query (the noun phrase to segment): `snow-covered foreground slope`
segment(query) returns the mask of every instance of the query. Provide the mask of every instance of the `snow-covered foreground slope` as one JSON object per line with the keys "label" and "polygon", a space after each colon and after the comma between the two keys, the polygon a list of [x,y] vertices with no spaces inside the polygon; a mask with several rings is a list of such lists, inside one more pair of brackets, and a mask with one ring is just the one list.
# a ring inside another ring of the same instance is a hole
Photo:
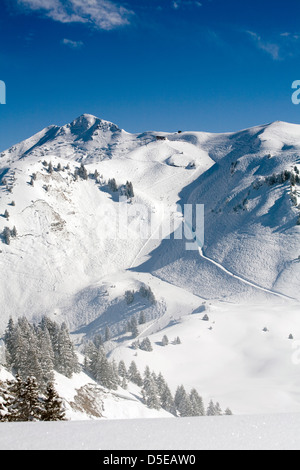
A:
{"label": "snow-covered foreground slope", "polygon": [[121,450],[161,450],[165,451],[196,450],[300,450],[300,415],[290,414],[280,415],[257,416],[201,418],[171,420],[167,419],[118,421],[100,421],[57,423],[6,423],[0,424],[0,450],[102,450],[106,451]]}
{"label": "snow-covered foreground slope", "polygon": [[[156,410],[148,408],[142,401],[141,389],[132,383],[129,384],[126,391],[120,387],[116,390],[112,391],[101,386],[97,383],[87,374],[82,371],[79,373],[73,374],[72,378],[68,378],[56,372],[54,380],[55,389],[63,401],[63,406],[65,413],[65,417],[67,421],[105,420],[125,419],[123,420],[153,418],[174,418],[174,416],[164,410]],[[8,380],[13,380],[13,376],[4,368],[0,367],[0,381],[4,382]]]}
{"label": "snow-covered foreground slope", "polygon": [[[48,315],[58,321],[66,321],[79,345],[81,341],[103,332],[108,325],[114,337],[107,347],[111,356],[129,362],[134,357],[141,370],[146,364],[157,372],[161,370],[173,388],[182,382],[187,387],[196,387],[205,399],[215,398],[236,413],[297,412],[300,408],[300,383],[297,378],[299,367],[293,358],[300,336],[299,320],[300,248],[299,174],[300,166],[300,126],[279,122],[229,134],[211,134],[198,132],[129,134],[116,125],[89,115],[84,115],[63,127],[51,126],[0,155],[0,234],[7,227],[18,231],[6,245],[3,235],[0,244],[0,300],[1,304],[0,331],[4,331],[9,318],[24,315],[33,320]],[[173,231],[183,220],[177,209],[178,204],[205,205],[205,242],[202,250],[186,251],[186,240],[173,239]],[[123,334],[127,321],[142,311],[146,314],[146,324],[139,327],[140,339],[149,335],[154,347],[153,353],[137,352],[130,348],[132,340]],[[109,191],[108,182],[113,177],[121,188],[129,181],[133,183],[134,197],[119,204],[119,194]],[[159,346],[163,333],[172,338],[180,335],[183,344],[164,348]],[[139,294],[140,286],[150,286],[157,303],[151,303]],[[86,167],[88,179],[74,177],[81,164]],[[127,305],[124,294],[127,289],[135,292],[134,302]],[[201,321],[206,312],[210,322]],[[54,167],[49,173],[48,162]],[[287,339],[292,333],[294,340]]]}
{"label": "snow-covered foreground slope", "polygon": [[[128,366],[133,359],[142,372],[148,363],[157,372],[161,371],[174,394],[179,383],[183,383],[188,391],[195,387],[203,397],[206,404],[212,399],[221,404],[223,412],[228,405],[235,414],[257,414],[262,413],[293,412],[297,413],[300,409],[300,341],[299,304],[288,306],[283,302],[279,301],[272,306],[261,304],[252,305],[242,304],[204,304],[205,311],[184,316],[176,321],[172,320],[168,326],[161,329],[163,317],[156,325],[154,321],[141,336],[149,336],[153,347],[153,352],[137,351],[130,348],[131,341],[121,345],[116,344],[111,356],[117,360],[123,359]],[[170,342],[168,346],[163,347],[161,343],[163,335],[167,335]],[[178,335],[181,341],[180,345],[171,344]],[[209,321],[203,321],[204,314],[208,315]],[[294,340],[288,339],[292,333]]]}

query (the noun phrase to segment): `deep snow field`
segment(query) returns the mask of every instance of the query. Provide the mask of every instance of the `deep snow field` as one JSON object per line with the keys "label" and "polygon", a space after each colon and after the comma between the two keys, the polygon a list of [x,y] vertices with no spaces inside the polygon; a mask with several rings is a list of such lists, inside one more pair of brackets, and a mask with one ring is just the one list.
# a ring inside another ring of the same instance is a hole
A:
{"label": "deep snow field", "polygon": [[[107,451],[129,451],[130,455],[135,458],[134,451],[139,450],[149,451],[160,450],[166,455],[178,455],[176,451],[212,450],[299,450],[300,446],[299,428],[300,424],[300,415],[263,415],[257,416],[202,418],[186,418],[170,420],[166,419],[148,419],[115,421],[109,420],[60,423],[29,423],[1,424],[0,429],[0,449],[5,450],[95,450],[106,451],[103,455],[109,455]],[[100,463],[101,454],[97,457]]]}

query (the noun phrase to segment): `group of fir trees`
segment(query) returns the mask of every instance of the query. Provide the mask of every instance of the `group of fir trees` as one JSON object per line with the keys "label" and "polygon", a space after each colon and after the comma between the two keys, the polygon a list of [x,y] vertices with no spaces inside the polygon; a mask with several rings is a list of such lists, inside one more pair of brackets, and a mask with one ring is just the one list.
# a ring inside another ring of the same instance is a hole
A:
{"label": "group of fir trees", "polygon": [[265,178],[265,182],[269,185],[271,186],[275,184],[282,184],[286,182],[286,181],[290,181],[293,186],[300,183],[299,172],[298,168],[296,166],[293,173],[293,171],[285,170],[278,174],[274,174]]}
{"label": "group of fir trees", "polygon": [[84,365],[85,371],[91,375],[100,385],[111,390],[116,390],[121,383],[120,380],[117,367],[115,362],[109,362],[106,355],[105,351],[102,345],[98,347],[91,341],[87,343],[84,349]]}
{"label": "group of fir trees", "polygon": [[[126,325],[127,329],[126,331],[132,331],[133,337],[137,337],[138,332],[137,328],[138,324],[141,325],[146,323],[147,319],[144,311],[141,311],[138,319],[134,316],[130,318]],[[156,304],[156,300],[153,292],[149,286],[142,285],[138,292],[142,298],[147,299],[151,305]],[[125,290],[125,300],[127,305],[131,305],[135,301],[135,297],[136,293],[134,290]]]}
{"label": "group of fir trees", "polygon": [[127,199],[131,199],[134,197],[134,193],[133,186],[132,182],[127,181],[125,185],[122,188],[122,186],[119,188],[116,182],[115,178],[112,178],[108,180],[108,187],[110,191],[114,193],[119,191],[120,189],[121,195],[127,196]]}
{"label": "group of fir trees", "polygon": [[139,332],[138,325],[142,325],[146,323],[147,319],[144,311],[141,311],[141,312],[137,321],[137,317],[134,315],[128,320],[126,324],[125,331],[126,333],[129,332],[131,333],[133,338],[136,338],[139,334]]}
{"label": "group of fir trees", "polygon": [[45,388],[49,381],[53,381],[53,371],[55,370],[70,379],[74,373],[79,372],[79,365],[77,355],[67,327],[65,323],[60,325],[45,316],[38,325],[31,325],[25,317],[21,317],[15,322],[10,318],[4,337],[6,360],[6,365],[14,374],[18,374],[23,380],[30,376],[34,376],[40,388]]}
{"label": "group of fir trees", "polygon": [[[67,328],[65,324],[59,325],[45,316],[38,325],[31,325],[25,317],[21,317],[15,322],[10,318],[4,337],[7,365],[17,377],[16,381],[9,383],[4,393],[0,386],[0,419],[13,421],[44,420],[50,420],[48,410],[57,407],[57,412],[60,417],[59,400],[53,388],[53,374],[54,370],[70,378],[75,373],[79,371],[79,366],[77,356]],[[127,371],[124,361],[120,361],[118,366],[115,361],[110,362],[107,357],[101,340],[98,345],[93,342],[88,342],[85,347],[84,368],[99,384],[108,389],[115,390],[120,386],[126,389],[129,381],[140,388],[143,401],[147,407],[158,410],[163,409],[178,417],[191,416],[214,416],[222,414],[219,404],[210,403],[206,412],[202,399],[194,388],[188,395],[182,385],[177,388],[174,398],[169,387],[161,373],[157,375],[147,367],[142,377],[134,361],[132,361]],[[232,414],[228,408],[224,414]]]}
{"label": "group of fir trees", "polygon": [[10,245],[11,241],[11,238],[16,238],[17,236],[17,230],[15,226],[14,225],[13,229],[8,228],[10,227],[5,227],[1,235],[3,240],[6,245]]}
{"label": "group of fir trees", "polygon": [[[93,174],[89,174],[85,166],[82,161],[80,167],[75,167],[73,176],[75,181],[78,181],[80,177],[83,180],[88,180],[89,177],[95,179],[97,182],[100,176],[100,175],[96,168]],[[51,162],[44,161],[43,164],[49,174],[53,174],[55,170],[57,172],[68,170],[70,170],[70,164],[64,167],[59,163],[58,162],[57,167],[54,168],[52,162],[50,161]],[[32,180],[35,179],[32,176]]]}
{"label": "group of fir trees", "polygon": [[148,352],[152,352],[153,350],[152,344],[149,338],[147,337],[140,342],[139,340],[134,341],[131,346],[134,349],[139,349]]}
{"label": "group of fir trees", "polygon": [[136,363],[132,361],[127,371],[124,361],[121,360],[118,367],[118,373],[124,383],[131,382],[141,388],[143,402],[150,408],[158,410],[163,409],[177,417],[215,416],[219,416],[223,414],[232,415],[231,411],[228,407],[224,414],[218,403],[214,404],[211,400],[206,410],[202,398],[199,394],[196,389],[192,389],[188,394],[183,385],[178,386],[174,398],[166,381],[161,373],[157,375],[147,366],[142,377],[137,367]]}
{"label": "group of fir trees", "polygon": [[65,412],[62,400],[57,393],[52,382],[49,382],[44,393],[41,393],[36,378],[31,376],[23,381],[18,374],[15,380],[7,381],[0,384],[0,422],[16,422],[39,421],[60,421],[65,420]]}
{"label": "group of fir trees", "polygon": [[[153,291],[152,291],[150,286],[144,285],[142,285],[138,291],[142,298],[144,298],[148,300],[151,304],[155,304],[156,300]],[[126,290],[125,294],[125,298],[127,305],[129,305],[133,303],[135,298],[135,291]]]}

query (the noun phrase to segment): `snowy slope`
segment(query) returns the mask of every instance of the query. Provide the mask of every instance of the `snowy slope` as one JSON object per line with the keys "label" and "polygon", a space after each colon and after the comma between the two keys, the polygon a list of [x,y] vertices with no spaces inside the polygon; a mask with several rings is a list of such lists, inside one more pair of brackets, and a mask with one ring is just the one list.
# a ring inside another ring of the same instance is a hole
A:
{"label": "snowy slope", "polygon": [[[141,390],[133,384],[129,383],[127,391],[120,387],[115,391],[108,390],[96,383],[92,378],[82,371],[73,375],[72,378],[68,378],[56,372],[54,374],[54,385],[58,395],[62,398],[66,421],[112,420],[119,419],[142,419],[175,418],[171,414],[163,410],[159,410],[149,409],[142,401]],[[0,366],[0,381],[4,382],[8,380],[13,380],[13,376],[4,368]]]}
{"label": "snowy slope", "polygon": [[[53,423],[1,423],[0,428],[0,450],[100,450],[105,451],[122,450],[126,451],[139,450],[149,450],[176,451],[166,455],[180,455],[177,451],[210,450],[299,450],[300,446],[299,428],[300,424],[300,418],[298,414],[258,416],[201,418],[171,420],[165,419],[152,420],[108,421]],[[109,452],[104,452],[102,456],[110,456]],[[101,462],[102,453],[97,458]],[[154,464],[151,458],[150,463]]]}
{"label": "snowy slope", "polygon": [[[213,134],[197,132],[129,134],[114,124],[85,114],[64,126],[51,126],[0,155],[0,223],[0,229],[17,227],[18,236],[8,246],[2,241],[0,249],[0,297],[1,305],[0,328],[2,333],[9,318],[25,315],[34,320],[46,314],[68,323],[78,342],[110,327],[114,335],[121,335],[128,319],[142,311],[146,312],[147,324],[140,328],[141,337],[149,335],[155,346],[153,353],[138,353],[137,361],[142,369],[147,362],[153,370],[160,368],[174,388],[180,382],[197,388],[208,400],[211,396],[238,413],[269,411],[298,411],[300,386],[296,378],[298,369],[291,361],[293,342],[286,340],[292,332],[296,341],[300,339],[298,323],[300,270],[299,255],[299,183],[292,187],[289,180],[269,185],[270,177],[280,175],[286,170],[295,175],[300,167],[300,126],[279,122],[229,134]],[[171,235],[175,227],[167,224],[169,213],[172,223],[181,224],[176,203],[185,204],[205,204],[205,244],[202,250],[186,251],[186,240],[162,239],[158,234]],[[113,177],[120,186],[131,180],[135,195],[130,204],[119,205],[117,196],[108,190],[107,181]],[[138,292],[141,285],[151,286],[157,302],[153,305],[136,293],[133,305],[126,305],[124,294],[128,289]],[[111,354],[129,361],[132,355],[128,338],[121,337],[109,345]],[[166,349],[154,344],[160,340],[165,328],[167,335],[184,337],[182,346]],[[91,176],[97,170],[99,177],[75,181],[74,172],[82,162]],[[203,311],[212,312],[216,324],[205,325],[201,320]],[[122,217],[124,207],[130,212],[129,228]],[[43,161],[52,162],[54,170],[50,175]],[[265,325],[270,328],[269,336],[261,334]],[[3,217],[5,210],[9,211],[9,220]],[[140,227],[147,227],[151,227],[141,234]]]}

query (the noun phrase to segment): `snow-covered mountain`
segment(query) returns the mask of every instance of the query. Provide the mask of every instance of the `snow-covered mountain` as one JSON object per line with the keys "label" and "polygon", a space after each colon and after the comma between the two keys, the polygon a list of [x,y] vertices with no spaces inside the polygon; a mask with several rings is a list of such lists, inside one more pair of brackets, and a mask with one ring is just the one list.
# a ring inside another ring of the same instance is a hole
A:
{"label": "snow-covered mountain", "polygon": [[[147,323],[139,327],[140,337],[149,336],[154,346],[153,353],[139,351],[135,359],[141,368],[147,364],[162,371],[174,387],[180,382],[196,387],[207,399],[212,396],[239,413],[267,410],[294,411],[300,407],[300,382],[297,378],[299,366],[292,359],[296,340],[300,340],[299,306],[300,264],[300,213],[299,206],[300,126],[278,122],[228,134],[190,132],[129,134],[111,123],[89,115],[84,115],[63,127],[51,126],[0,154],[0,230],[2,237],[0,260],[0,296],[1,306],[0,327],[3,332],[10,316],[38,319],[43,315],[53,316],[58,321],[67,321],[78,342],[110,328],[114,337],[110,344],[110,356],[130,362],[136,352],[127,346],[133,341],[123,333],[128,319],[144,311]],[[202,250],[186,251],[186,239],[178,240],[171,235],[183,218],[175,206],[205,204],[205,242]],[[183,344],[161,348],[160,341],[163,333],[172,338],[180,335]],[[132,183],[135,196],[119,203],[119,195],[124,195],[126,182]],[[140,286],[150,287],[156,299],[155,304],[140,293]],[[133,303],[126,302],[124,293],[129,290],[135,292]],[[113,192],[108,182],[115,180],[120,191]],[[5,227],[10,230],[8,245]],[[201,321],[205,312],[210,321]],[[171,237],[162,240],[160,232]],[[295,341],[288,340],[290,333]]]}

